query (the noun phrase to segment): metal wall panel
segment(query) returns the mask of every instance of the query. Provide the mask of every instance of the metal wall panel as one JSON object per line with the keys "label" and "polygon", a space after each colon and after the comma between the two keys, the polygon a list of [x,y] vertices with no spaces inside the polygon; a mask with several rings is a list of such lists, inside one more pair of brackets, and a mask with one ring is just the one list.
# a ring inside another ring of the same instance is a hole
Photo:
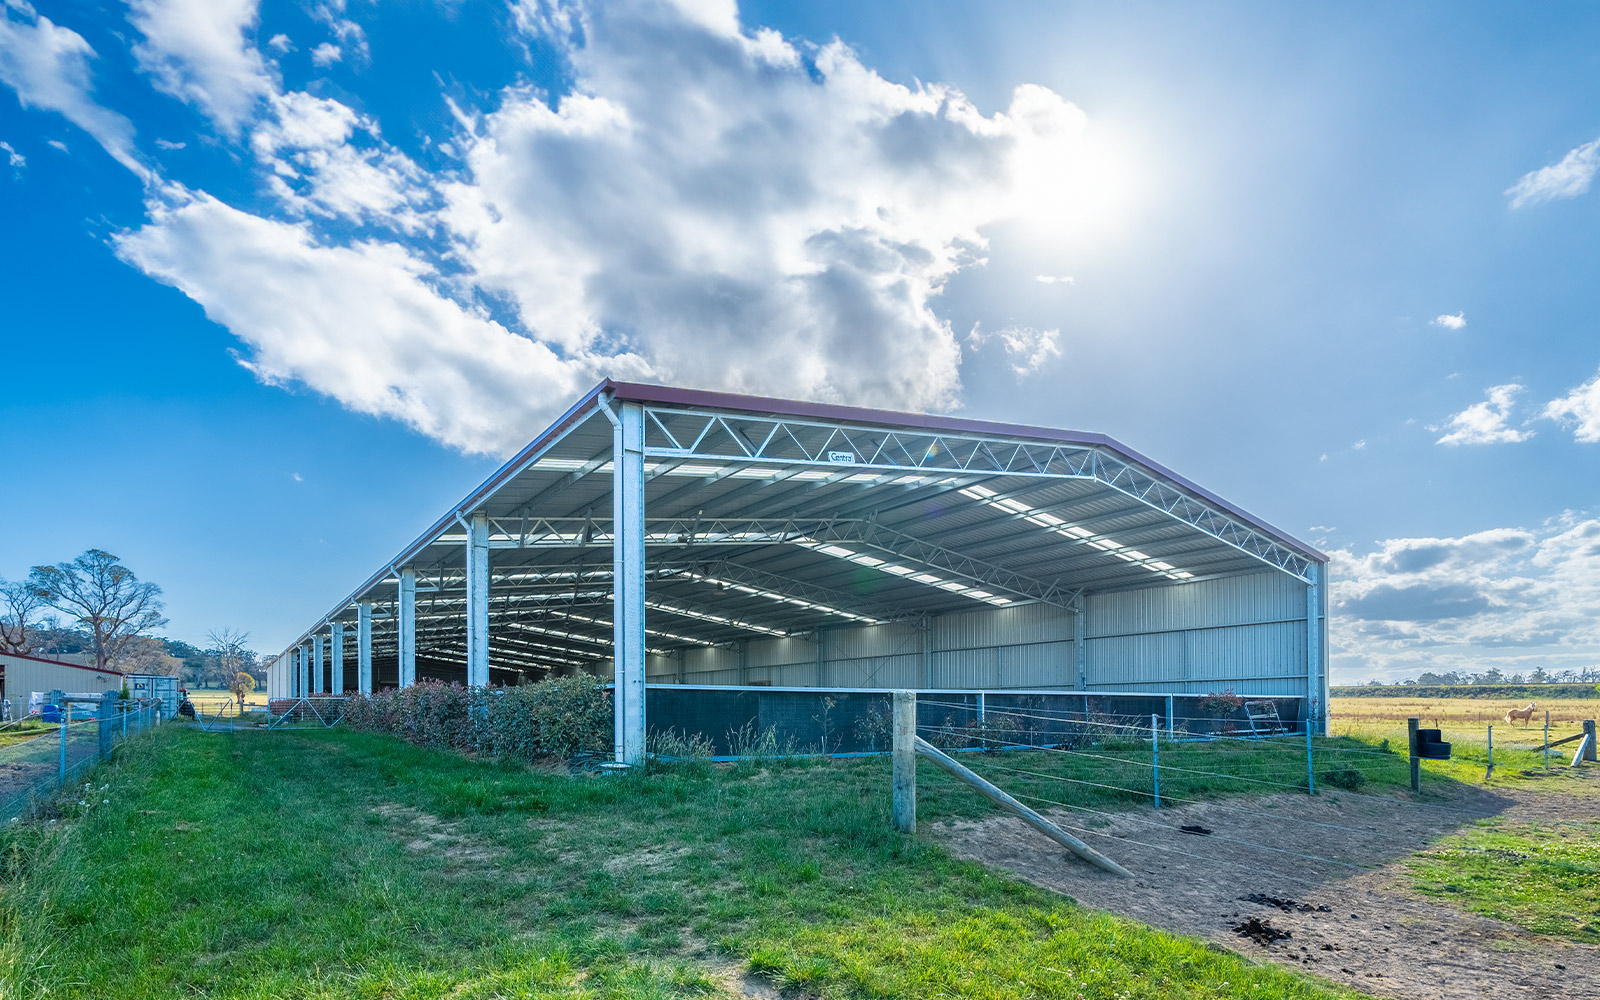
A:
{"label": "metal wall panel", "polygon": [[932,620],[934,649],[942,650],[966,649],[1016,644],[1046,642],[1072,638],[1074,625],[1072,611],[1054,605],[1032,604],[1006,608],[976,609],[969,612],[941,616]]}
{"label": "metal wall panel", "polygon": [[1245,623],[1304,618],[1306,611],[1305,584],[1282,573],[1267,572],[1202,581],[1176,586],[1094,595],[1088,597],[1088,633],[1091,637],[1232,625]]}

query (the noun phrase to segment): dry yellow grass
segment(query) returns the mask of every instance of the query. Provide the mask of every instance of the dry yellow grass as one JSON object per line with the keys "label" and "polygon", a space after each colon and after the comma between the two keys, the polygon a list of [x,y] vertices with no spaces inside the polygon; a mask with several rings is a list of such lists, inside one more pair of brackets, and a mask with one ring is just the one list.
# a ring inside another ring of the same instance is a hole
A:
{"label": "dry yellow grass", "polygon": [[1441,729],[1443,737],[1450,742],[1485,744],[1488,726],[1493,723],[1496,748],[1542,744],[1545,711],[1549,711],[1551,738],[1558,739],[1581,731],[1583,719],[1600,719],[1600,699],[1567,699],[1538,703],[1533,720],[1525,729],[1521,721],[1508,725],[1503,718],[1508,709],[1525,707],[1528,701],[1477,699],[1357,697],[1329,699],[1332,734],[1405,742],[1409,716],[1419,717],[1423,727]]}

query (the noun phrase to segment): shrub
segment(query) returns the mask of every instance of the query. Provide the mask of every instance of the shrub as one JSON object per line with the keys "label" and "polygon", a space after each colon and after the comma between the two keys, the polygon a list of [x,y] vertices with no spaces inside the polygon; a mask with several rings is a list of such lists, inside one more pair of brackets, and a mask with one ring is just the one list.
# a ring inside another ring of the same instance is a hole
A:
{"label": "shrub", "polygon": [[1346,790],[1355,791],[1365,783],[1365,775],[1359,770],[1353,767],[1342,767],[1328,770],[1321,775],[1323,781],[1327,784]]}
{"label": "shrub", "polygon": [[584,751],[599,752],[611,749],[613,730],[610,696],[598,680],[591,677],[571,677],[512,687],[467,688],[428,680],[403,689],[349,697],[344,718],[347,725],[360,730],[395,734],[414,744],[510,760],[531,760],[543,757],[571,758]]}

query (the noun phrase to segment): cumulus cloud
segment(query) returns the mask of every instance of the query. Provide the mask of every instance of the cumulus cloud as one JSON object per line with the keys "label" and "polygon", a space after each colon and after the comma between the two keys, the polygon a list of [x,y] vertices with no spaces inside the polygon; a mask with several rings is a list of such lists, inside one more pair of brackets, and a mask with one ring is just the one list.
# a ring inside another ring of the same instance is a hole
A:
{"label": "cumulus cloud", "polygon": [[424,184],[423,172],[406,156],[382,144],[377,124],[337,101],[298,91],[270,97],[270,115],[252,133],[250,143],[260,162],[270,170],[267,186],[293,213],[374,223],[409,233],[419,232],[425,225],[417,207],[433,198]]}
{"label": "cumulus cloud", "polygon": [[[548,412],[599,379],[598,360],[585,356],[558,357],[549,347],[518,335],[439,292],[434,269],[396,243],[372,242],[330,247],[317,243],[305,226],[263,219],[225,205],[207,195],[167,189],[143,228],[115,237],[116,253],[148,274],[180,289],[250,347],[245,365],[268,383],[300,382],[362,413],[394,418],[449,445],[470,450],[509,451],[524,444],[540,427]],[[628,356],[605,359],[609,369],[635,374],[644,368]]]}
{"label": "cumulus cloud", "polygon": [[1491,387],[1486,390],[1487,398],[1450,417],[1444,424],[1429,426],[1430,431],[1445,431],[1436,444],[1451,446],[1522,442],[1534,436],[1534,432],[1508,426],[1515,398],[1525,387],[1519,384],[1512,383]]}
{"label": "cumulus cloud", "polygon": [[[1002,109],[982,111],[952,85],[889,82],[839,40],[818,47],[743,24],[732,0],[626,0],[594,6],[524,0],[513,11],[523,31],[543,34],[565,59],[571,85],[553,94],[513,85],[482,107],[453,104],[455,123],[427,140],[458,162],[432,174],[384,140],[377,122],[334,98],[284,90],[255,40],[257,0],[130,0],[136,59],[158,88],[198,107],[255,168],[265,193],[252,214],[158,179],[146,223],[114,239],[121,258],[193,299],[249,347],[242,360],[268,382],[301,382],[361,412],[391,416],[460,449],[497,452],[515,448],[584,384],[607,374],[825,400],[870,400],[913,409],[947,409],[959,403],[962,346],[937,306],[949,279],[984,260],[986,227],[1021,216],[1065,230],[1103,201],[1094,135],[1085,113],[1046,87],[1021,85]],[[1020,376],[1060,355],[1059,331],[1011,327],[972,341],[998,343]],[[366,38],[338,0],[308,6],[346,58],[365,51]],[[274,35],[266,50],[288,52],[289,39]]]}
{"label": "cumulus cloud", "polygon": [[1451,330],[1461,330],[1467,325],[1463,311],[1456,314],[1442,314],[1430,321],[1432,325]]}
{"label": "cumulus cloud", "polygon": [[1547,669],[1592,665],[1600,651],[1600,519],[1570,511],[1534,529],[1497,528],[1455,537],[1399,538],[1379,542],[1373,550],[1359,554],[1348,547],[1333,550],[1329,578],[1334,661],[1343,676],[1397,676],[1418,670],[1483,669],[1494,665],[1509,673],[1543,666]]}
{"label": "cumulus cloud", "polygon": [[1584,443],[1600,443],[1600,373],[1574,389],[1565,396],[1549,402],[1542,411],[1542,415],[1572,429],[1576,440]]}
{"label": "cumulus cloud", "polygon": [[330,43],[321,43],[312,50],[311,57],[313,65],[324,68],[341,60],[343,54],[340,46]]}
{"label": "cumulus cloud", "polygon": [[249,40],[258,20],[258,0],[130,0],[129,20],[145,37],[132,49],[142,69],[150,74],[157,89],[199,108],[225,135],[236,136],[243,123],[253,114],[258,103],[274,91],[275,86],[262,55]]}
{"label": "cumulus cloud", "polygon": [[9,7],[0,17],[0,79],[15,91],[22,106],[59,113],[93,137],[112,157],[142,178],[150,176],[134,151],[134,128],[130,120],[96,103],[90,62],[97,54],[84,38],[70,29],[56,25],[47,17],[33,15],[30,8],[17,9]]}
{"label": "cumulus cloud", "polygon": [[1579,196],[1587,191],[1600,164],[1600,138],[1574,148],[1559,162],[1528,173],[1504,192],[1511,197],[1511,205],[1514,209],[1558,199],[1568,199]]}
{"label": "cumulus cloud", "polygon": [[1058,329],[1043,330],[1019,327],[1008,327],[992,333],[984,332],[980,326],[974,326],[967,339],[971,348],[976,351],[992,341],[999,343],[1007,356],[1012,370],[1019,378],[1037,372],[1052,358],[1061,356]]}

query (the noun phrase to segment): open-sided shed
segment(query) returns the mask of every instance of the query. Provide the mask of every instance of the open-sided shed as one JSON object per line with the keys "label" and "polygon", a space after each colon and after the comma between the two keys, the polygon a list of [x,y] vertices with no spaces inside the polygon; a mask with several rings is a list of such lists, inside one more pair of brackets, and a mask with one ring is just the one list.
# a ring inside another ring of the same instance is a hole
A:
{"label": "open-sided shed", "polygon": [[608,381],[589,392],[553,425],[309,628],[273,665],[272,698],[410,684],[427,677],[478,685],[589,671],[615,681],[618,759],[635,762],[644,754],[646,684],[681,685],[675,705],[699,685],[789,688],[1056,691],[1190,696],[1224,689],[1295,703],[1298,718],[1320,721],[1326,701],[1325,555],[1104,435]]}

